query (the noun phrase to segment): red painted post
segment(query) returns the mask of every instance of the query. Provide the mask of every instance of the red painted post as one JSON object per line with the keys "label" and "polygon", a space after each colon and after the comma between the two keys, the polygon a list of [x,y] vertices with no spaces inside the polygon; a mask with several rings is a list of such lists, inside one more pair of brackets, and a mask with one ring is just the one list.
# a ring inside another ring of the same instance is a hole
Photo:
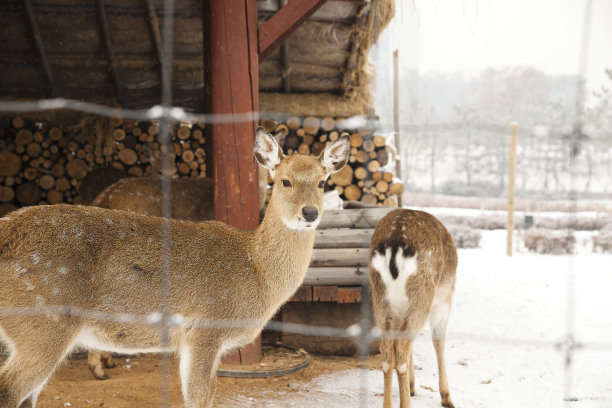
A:
{"label": "red painted post", "polygon": [[[253,154],[254,133],[257,125],[258,95],[257,4],[257,0],[204,0],[204,13],[203,20],[205,67],[206,112],[215,115],[221,115],[228,120],[218,122],[206,123],[207,141],[207,169],[214,180],[215,219],[241,229],[255,229],[259,222],[257,169]],[[261,360],[261,347],[248,347],[249,352],[240,354],[239,360],[243,365]]]}

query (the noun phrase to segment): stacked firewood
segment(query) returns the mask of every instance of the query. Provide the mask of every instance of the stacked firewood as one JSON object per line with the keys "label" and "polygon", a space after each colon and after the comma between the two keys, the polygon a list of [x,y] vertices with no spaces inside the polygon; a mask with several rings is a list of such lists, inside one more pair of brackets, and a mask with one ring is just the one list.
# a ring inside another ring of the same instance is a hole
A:
{"label": "stacked firewood", "polygon": [[[78,193],[80,185],[89,173],[98,168],[112,168],[124,171],[127,176],[142,176],[151,172],[151,160],[162,155],[158,138],[160,125],[149,121],[124,120],[120,118],[83,120],[80,124],[67,126],[52,126],[44,122],[27,121],[20,117],[4,119],[0,128],[0,204],[5,210],[29,205],[79,202]],[[175,158],[176,177],[204,177],[206,172],[203,128],[201,124],[179,124],[171,126],[172,138],[171,152]]]}
{"label": "stacked firewood", "polygon": [[388,165],[395,157],[393,148],[386,143],[386,139],[382,135],[377,135],[366,129],[351,132],[339,129],[343,122],[330,117],[323,118],[290,116],[280,123],[270,120],[262,120],[262,125],[269,131],[279,136],[285,154],[305,154],[318,155],[331,142],[345,135],[350,136],[351,144],[351,156],[348,165],[341,171],[331,175],[327,182],[328,188],[337,190],[342,199],[387,206],[397,206],[398,198],[403,192],[403,184],[394,179],[394,174],[388,170]]}

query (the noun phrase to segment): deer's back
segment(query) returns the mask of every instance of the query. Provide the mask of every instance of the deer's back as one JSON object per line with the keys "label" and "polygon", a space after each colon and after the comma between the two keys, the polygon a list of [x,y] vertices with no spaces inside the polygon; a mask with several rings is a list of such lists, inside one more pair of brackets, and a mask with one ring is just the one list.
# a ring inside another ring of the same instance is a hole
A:
{"label": "deer's back", "polygon": [[408,253],[415,254],[421,260],[429,259],[432,267],[436,272],[436,279],[444,278],[437,275],[450,270],[454,276],[457,263],[457,252],[451,235],[438,219],[426,212],[406,209],[397,209],[387,214],[378,224],[371,239],[370,250],[372,255],[375,251],[383,252],[385,247],[394,247],[403,248]]}
{"label": "deer's back", "polygon": [[[70,305],[115,313],[125,311],[147,313],[160,307],[165,260],[169,259],[173,307],[184,308],[202,306],[201,310],[213,310],[223,318],[223,310],[236,310],[232,303],[249,295],[256,297],[259,283],[251,247],[253,233],[232,228],[217,222],[194,222],[171,220],[91,207],[67,205],[29,207],[0,220],[0,280],[8,284],[0,286],[0,298],[17,297],[26,307],[41,304]],[[166,247],[161,240],[164,222],[170,225],[170,239]]]}
{"label": "deer's back", "polygon": [[[162,216],[162,203],[161,176],[148,176],[150,177],[128,178],[122,179],[111,185],[101,192],[91,205],[99,207],[134,212],[141,214],[159,217]],[[180,178],[170,180],[170,205],[172,218],[194,221],[212,220],[214,216],[214,189],[213,180],[208,178]]]}

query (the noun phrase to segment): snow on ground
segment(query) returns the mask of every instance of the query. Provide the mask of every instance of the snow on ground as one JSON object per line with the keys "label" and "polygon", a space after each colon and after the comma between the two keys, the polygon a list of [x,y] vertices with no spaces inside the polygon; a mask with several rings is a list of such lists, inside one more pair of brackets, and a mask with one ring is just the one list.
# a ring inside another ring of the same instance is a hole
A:
{"label": "snow on ground", "polygon": [[[580,251],[574,257],[520,253],[512,257],[505,256],[505,231],[483,231],[482,248],[459,250],[458,279],[447,339],[446,357],[451,395],[457,408],[513,407],[556,408],[612,408],[612,255],[590,254]],[[380,370],[354,369],[321,376],[308,383],[296,385],[301,391],[292,395],[290,401],[280,401],[265,392],[245,398],[246,406],[279,407],[382,407],[383,376]],[[412,400],[414,408],[440,408],[435,354],[427,333],[422,333],[415,343],[416,395]],[[572,316],[574,339],[584,346],[574,354],[569,367],[565,368],[565,354],[558,345],[563,342],[568,326],[568,315]],[[394,405],[399,405],[397,382],[394,377]],[[568,291],[570,270],[574,273],[574,283]],[[568,308],[568,297],[575,299],[574,307]]]}
{"label": "snow on ground", "polygon": [[[486,210],[470,208],[435,207],[426,207],[410,206],[411,209],[429,212],[435,216],[442,215],[467,216],[475,216],[498,215],[507,216],[507,210]],[[515,216],[534,215],[536,214],[541,217],[554,218],[567,218],[570,213],[562,211],[517,211],[514,212]],[[609,215],[609,211],[603,211],[599,212],[595,211],[576,211],[571,213],[574,217],[590,218],[596,218]]]}

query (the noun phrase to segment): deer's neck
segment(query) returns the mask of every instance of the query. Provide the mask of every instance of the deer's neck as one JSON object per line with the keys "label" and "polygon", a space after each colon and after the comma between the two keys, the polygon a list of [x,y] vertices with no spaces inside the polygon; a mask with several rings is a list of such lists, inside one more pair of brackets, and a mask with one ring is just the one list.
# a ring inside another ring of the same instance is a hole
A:
{"label": "deer's neck", "polygon": [[255,233],[254,249],[260,275],[263,279],[262,284],[269,290],[271,294],[282,302],[297,290],[303,280],[310,262],[314,243],[315,231],[298,231],[290,229],[277,217],[269,210]]}

